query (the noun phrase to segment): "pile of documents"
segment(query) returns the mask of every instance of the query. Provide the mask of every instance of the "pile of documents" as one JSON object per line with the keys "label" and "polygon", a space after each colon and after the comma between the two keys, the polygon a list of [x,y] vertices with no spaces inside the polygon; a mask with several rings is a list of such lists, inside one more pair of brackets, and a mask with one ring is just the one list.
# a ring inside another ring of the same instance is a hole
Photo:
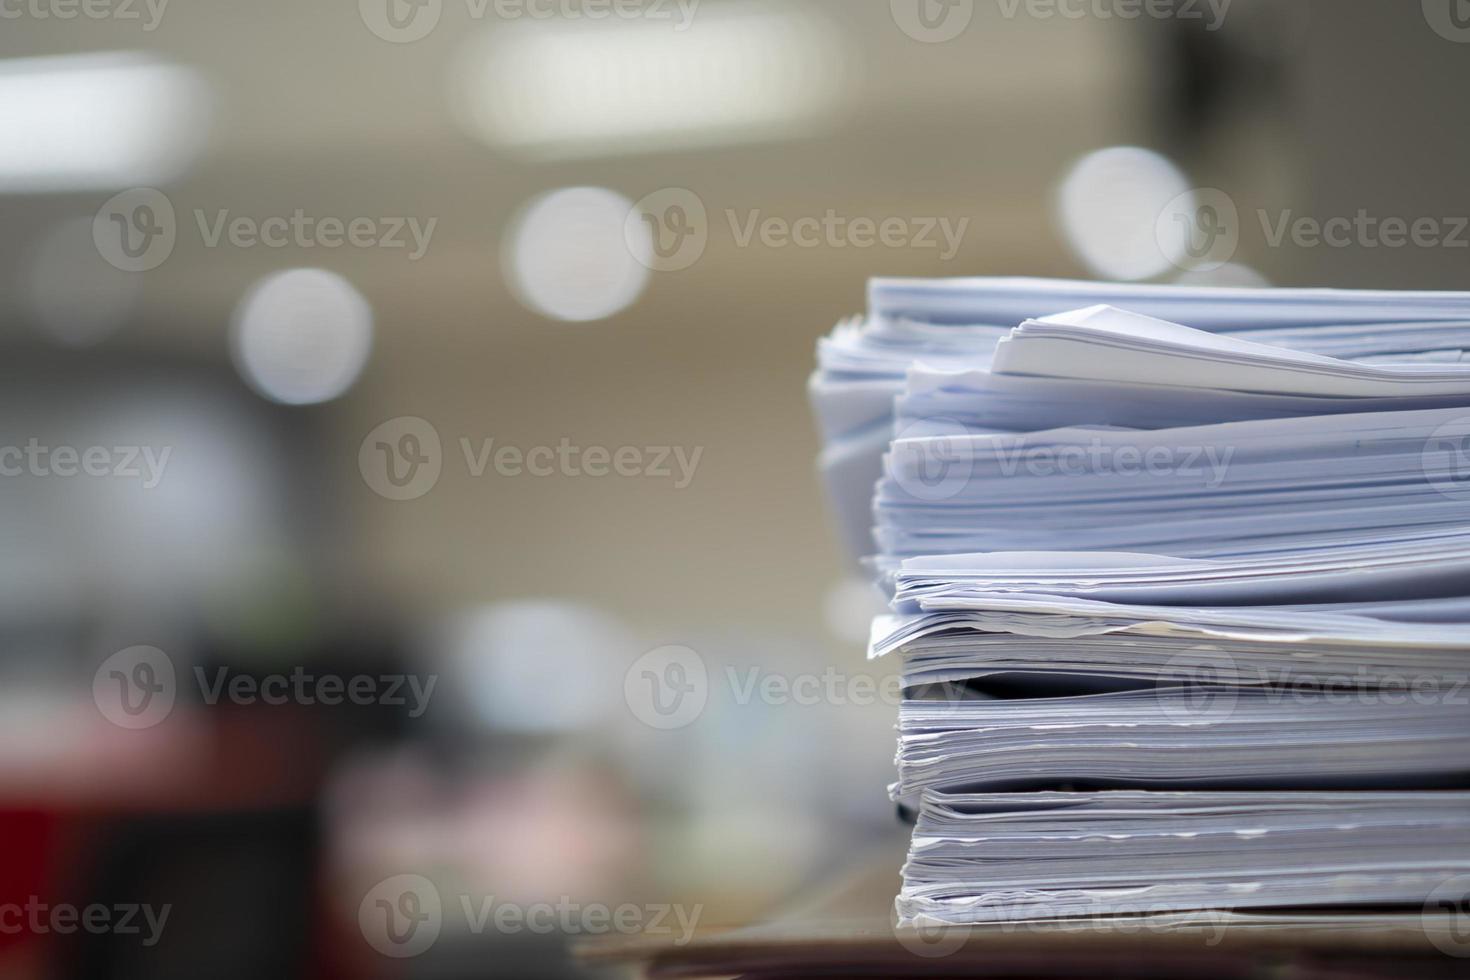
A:
{"label": "pile of documents", "polygon": [[1470,794],[1458,792],[1108,792],[1039,792],[1017,797],[993,793],[929,794],[920,810],[899,908],[903,918],[974,922],[1235,908],[1264,904],[1277,907],[1419,906],[1459,867],[1470,848]]}
{"label": "pile of documents", "polygon": [[1003,279],[874,282],[866,319],[843,324],[822,343],[811,393],[826,446],[821,464],[844,537],[891,599],[892,612],[872,623],[871,657],[900,657],[905,690],[898,728],[898,778],[889,792],[918,821],[898,903],[901,922],[975,923],[1036,918],[1222,910],[1402,907],[1470,895],[1470,515],[1470,293],[1206,289]]}
{"label": "pile of documents", "polygon": [[[1023,432],[1081,424],[1155,428],[1192,422],[1301,416],[1303,407],[1326,400],[1301,391],[1302,400],[1264,398],[1227,387],[1201,394],[1203,401],[1180,407],[1174,392],[1139,383],[1123,402],[1110,384],[1066,378],[1045,381],[991,369],[1000,343],[1023,321],[1104,305],[1207,332],[1292,352],[1314,354],[1363,365],[1429,365],[1431,371],[1460,363],[1462,351],[1470,350],[1470,293],[1194,288],[1004,278],[947,280],[876,280],[870,285],[868,316],[842,324],[818,345],[818,370],[811,381],[811,396],[824,444],[821,466],[841,533],[855,558],[873,553],[871,498],[883,456],[895,434],[895,399],[910,405],[904,430],[930,416],[940,424],[974,424],[973,432]],[[922,405],[926,391],[950,380],[988,385],[982,419]],[[1192,413],[1181,417],[1165,414],[1171,409]]]}

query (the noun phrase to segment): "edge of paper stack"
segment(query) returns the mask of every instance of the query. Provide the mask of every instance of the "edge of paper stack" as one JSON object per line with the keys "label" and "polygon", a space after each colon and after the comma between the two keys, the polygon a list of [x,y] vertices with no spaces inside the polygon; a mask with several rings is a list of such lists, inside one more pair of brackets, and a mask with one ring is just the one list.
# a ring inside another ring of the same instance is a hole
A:
{"label": "edge of paper stack", "polygon": [[820,465],[841,536],[890,600],[891,612],[872,623],[871,658],[899,658],[904,684],[892,798],[917,820],[896,909],[902,926],[1219,912],[1463,916],[1470,889],[1470,353],[1470,293],[1134,286],[1033,279],[874,280],[866,317],[845,322],[821,342],[810,394],[824,444]]}

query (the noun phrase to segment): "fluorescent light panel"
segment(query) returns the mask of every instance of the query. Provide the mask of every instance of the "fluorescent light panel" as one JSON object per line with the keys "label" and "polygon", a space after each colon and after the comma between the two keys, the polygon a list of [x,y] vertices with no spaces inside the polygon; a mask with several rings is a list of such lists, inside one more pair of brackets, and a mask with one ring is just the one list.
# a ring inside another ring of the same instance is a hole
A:
{"label": "fluorescent light panel", "polygon": [[467,43],[454,66],[451,95],[466,129],[479,139],[541,157],[590,156],[781,137],[810,130],[812,122],[834,109],[841,95],[841,59],[829,24],[809,11],[758,6],[700,11],[684,31],[657,20],[528,22],[505,25]]}
{"label": "fluorescent light panel", "polygon": [[7,135],[0,143],[0,194],[111,189],[165,183],[179,176],[194,161],[204,142],[208,106],[205,83],[195,72],[136,53],[119,52],[89,55],[0,60],[0,131]]}

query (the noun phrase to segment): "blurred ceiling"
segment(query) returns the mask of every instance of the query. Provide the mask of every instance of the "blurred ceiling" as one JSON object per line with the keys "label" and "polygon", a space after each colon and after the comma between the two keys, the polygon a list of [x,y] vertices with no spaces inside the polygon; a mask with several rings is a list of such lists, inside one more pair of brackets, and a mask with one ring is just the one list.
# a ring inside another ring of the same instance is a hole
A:
{"label": "blurred ceiling", "polygon": [[[437,27],[414,43],[389,43],[370,32],[356,4],[230,3],[212,0],[165,6],[156,30],[143,30],[149,14],[138,0],[141,21],[8,20],[0,37],[0,57],[137,49],[195,69],[208,85],[212,117],[203,154],[183,178],[164,187],[178,214],[179,241],[168,262],[144,275],[143,304],[116,343],[173,347],[206,358],[222,356],[229,313],[252,282],[277,268],[316,264],[342,274],[367,296],[378,314],[381,346],[479,346],[521,339],[539,343],[539,319],[522,311],[503,282],[499,252],[506,227],[526,201],[549,188],[582,184],[603,185],[634,199],[668,185],[694,189],[718,224],[702,262],[682,273],[655,274],[643,300],[668,302],[667,315],[690,320],[708,309],[709,296],[755,284],[778,295],[832,277],[857,285],[868,273],[939,273],[930,254],[878,249],[860,254],[824,248],[789,252],[737,247],[724,225],[725,209],[797,217],[832,209],[852,215],[968,215],[973,225],[953,271],[995,266],[1056,272],[1056,232],[1035,218],[1065,163],[1081,151],[1141,129],[1129,96],[1141,83],[1134,58],[1118,57],[1139,43],[1116,23],[1005,18],[996,5],[981,5],[963,41],[921,44],[899,31],[885,4],[824,0],[767,7],[756,0],[702,0],[694,21],[744,9],[796,11],[821,19],[839,83],[834,109],[788,138],[694,149],[644,150],[635,143],[614,154],[547,161],[488,146],[463,132],[450,105],[452,68],[460,48],[496,32],[538,29],[539,23],[474,17],[468,0],[445,0]],[[310,216],[438,218],[428,253],[416,262],[399,249],[204,248],[193,215],[290,216],[298,208]],[[24,276],[39,241],[56,220],[91,215],[112,193],[100,192],[0,196],[7,219],[0,260],[11,275]],[[0,317],[11,331],[30,329],[23,288],[0,297]],[[838,292],[852,308],[860,298],[849,285]],[[670,45],[684,41],[670,26]]]}

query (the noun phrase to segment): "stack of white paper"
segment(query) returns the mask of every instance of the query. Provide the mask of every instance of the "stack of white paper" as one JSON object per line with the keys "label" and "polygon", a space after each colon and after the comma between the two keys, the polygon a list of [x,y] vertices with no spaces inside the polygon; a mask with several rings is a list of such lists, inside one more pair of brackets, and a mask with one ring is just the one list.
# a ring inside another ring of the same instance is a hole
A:
{"label": "stack of white paper", "polygon": [[[879,473],[880,458],[894,434],[894,404],[909,371],[988,371],[1000,340],[1024,321],[1102,304],[1202,330],[1284,348],[1373,364],[1400,363],[1456,364],[1470,347],[1470,293],[1300,289],[1245,289],[1107,284],[1055,280],[1002,278],[958,280],[876,280],[870,285],[867,316],[842,323],[818,348],[818,368],[809,387],[824,444],[821,468],[842,537],[854,556],[871,553],[869,490]],[[994,430],[1016,432],[1095,421],[1084,417],[1038,425],[1008,423],[1003,415],[993,421]],[[1221,414],[1215,420],[1272,417],[1273,405],[1261,404],[1250,414]],[[1077,403],[1106,401],[1083,394]]]}
{"label": "stack of white paper", "polygon": [[822,461],[840,518],[892,600],[893,613],[873,623],[871,657],[899,656],[905,687],[893,798],[921,813],[899,907],[903,919],[976,923],[1001,918],[1151,911],[1421,903],[1470,858],[1470,772],[1470,357],[1470,294],[1190,289],[1017,280],[873,283],[867,320],[843,325],[822,347],[812,394],[828,445]]}
{"label": "stack of white paper", "polygon": [[[1334,613],[1300,617],[1278,607],[1231,607],[1220,610],[1180,610],[1143,606],[1116,606],[1084,600],[1072,606],[1046,605],[1046,597],[998,597],[990,609],[908,617],[882,617],[875,625],[875,652],[903,651],[902,670],[905,688],[968,681],[1025,680],[1056,685],[1144,680],[1159,683],[1209,682],[1230,685],[1291,686],[1344,692],[1366,686],[1415,699],[1446,683],[1462,688],[1445,694],[1470,701],[1470,638],[1463,623],[1404,624]],[[1354,618],[1366,623],[1361,630],[1351,622]]]}
{"label": "stack of white paper", "polygon": [[1443,893],[1443,883],[1470,870],[1470,792],[1114,792],[927,795],[923,801],[898,903],[901,918],[914,922],[966,923],[1205,909],[1229,910],[1287,906],[1324,907],[1406,906],[1417,909]]}
{"label": "stack of white paper", "polygon": [[1210,786],[1297,789],[1310,787],[1463,786],[1470,775],[1470,704],[1463,679],[1425,677],[1414,689],[1370,694],[1334,688],[1288,690],[1277,687],[1179,686],[1071,696],[971,700],[936,698],[905,701],[900,708],[898,781],[890,789],[895,800],[912,804],[924,790],[1026,790],[1059,786],[1124,787]]}

